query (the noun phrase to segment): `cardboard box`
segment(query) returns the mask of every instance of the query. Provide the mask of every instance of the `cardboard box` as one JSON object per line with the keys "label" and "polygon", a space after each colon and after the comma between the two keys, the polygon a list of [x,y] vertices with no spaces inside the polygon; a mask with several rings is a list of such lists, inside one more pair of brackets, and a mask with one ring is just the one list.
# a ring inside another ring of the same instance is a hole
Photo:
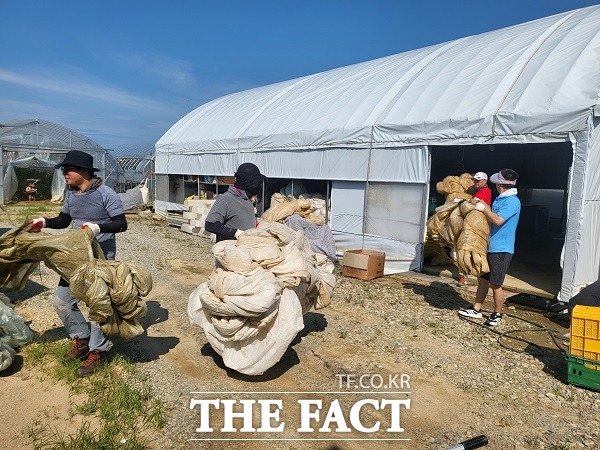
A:
{"label": "cardboard box", "polygon": [[369,280],[383,276],[385,259],[385,253],[373,250],[360,249],[356,250],[348,250],[344,252],[342,266],[342,276],[357,278],[365,280]]}
{"label": "cardboard box", "polygon": [[229,185],[233,185],[235,182],[235,177],[233,176],[219,176],[217,177],[219,185],[225,184]]}

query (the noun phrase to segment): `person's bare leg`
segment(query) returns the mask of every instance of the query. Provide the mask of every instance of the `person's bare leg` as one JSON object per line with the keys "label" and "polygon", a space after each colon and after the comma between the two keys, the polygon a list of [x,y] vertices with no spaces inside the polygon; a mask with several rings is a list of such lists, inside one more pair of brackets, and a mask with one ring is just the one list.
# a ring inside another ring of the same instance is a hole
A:
{"label": "person's bare leg", "polygon": [[505,298],[502,286],[499,286],[491,285],[493,295],[494,303],[494,312],[499,313],[501,313],[504,304]]}
{"label": "person's bare leg", "polygon": [[478,278],[478,285],[476,293],[476,298],[473,307],[475,310],[480,311],[487,295],[489,288],[489,283],[486,279]]}

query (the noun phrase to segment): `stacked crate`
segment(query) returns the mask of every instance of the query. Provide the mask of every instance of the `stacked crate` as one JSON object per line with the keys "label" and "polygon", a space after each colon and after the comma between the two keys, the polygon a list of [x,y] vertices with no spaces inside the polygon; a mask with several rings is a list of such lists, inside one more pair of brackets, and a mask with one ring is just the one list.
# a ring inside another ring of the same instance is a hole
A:
{"label": "stacked crate", "polygon": [[576,305],[572,311],[570,335],[570,341],[569,354],[567,358],[568,362],[568,372],[567,379],[569,383],[581,385],[600,392],[600,307]]}
{"label": "stacked crate", "polygon": [[181,226],[181,230],[187,233],[205,237],[211,239],[214,243],[216,236],[212,233],[207,232],[204,227],[206,218],[214,201],[215,200],[208,200],[196,199],[190,200],[186,199],[184,205],[188,207],[188,211],[183,213],[183,218],[185,222]]}

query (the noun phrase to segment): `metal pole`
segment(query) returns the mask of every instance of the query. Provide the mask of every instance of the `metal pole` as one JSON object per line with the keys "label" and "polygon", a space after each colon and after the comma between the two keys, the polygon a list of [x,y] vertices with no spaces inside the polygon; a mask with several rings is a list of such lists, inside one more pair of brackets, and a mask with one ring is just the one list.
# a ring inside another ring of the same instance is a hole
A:
{"label": "metal pole", "polygon": [[330,181],[327,181],[326,184],[326,196],[325,215],[325,223],[328,224],[329,224],[329,197]]}

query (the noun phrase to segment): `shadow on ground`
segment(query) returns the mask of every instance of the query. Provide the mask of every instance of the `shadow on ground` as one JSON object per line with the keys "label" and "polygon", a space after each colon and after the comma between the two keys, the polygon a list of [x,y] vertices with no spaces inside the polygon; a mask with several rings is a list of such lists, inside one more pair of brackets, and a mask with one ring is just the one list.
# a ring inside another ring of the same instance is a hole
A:
{"label": "shadow on ground", "polygon": [[472,306],[472,303],[465,300],[462,295],[453,288],[447,284],[442,282],[435,281],[426,286],[403,281],[404,288],[412,290],[414,294],[422,296],[425,301],[433,307],[439,309],[457,310]]}
{"label": "shadow on ground", "polygon": [[[148,311],[145,317],[139,320],[145,330],[143,334],[133,339],[124,339],[117,336],[110,336],[109,338],[113,343],[112,352],[118,352],[128,357],[131,362],[148,362],[158,359],[158,357],[167,353],[179,343],[180,339],[176,337],[149,337],[146,330],[153,325],[166,321],[168,318],[168,311],[155,301],[147,302]],[[40,340],[51,342],[57,341],[69,337],[63,327],[56,327],[45,331],[39,337]]]}
{"label": "shadow on ground", "polygon": [[118,337],[110,337],[114,344],[113,351],[120,352],[129,358],[131,362],[147,362],[157,360],[159,356],[166,354],[176,346],[181,340],[177,337],[150,337],[147,333],[148,328],[167,320],[169,316],[168,310],[164,308],[156,301],[146,301],[148,309],[146,316],[139,320],[145,330],[143,334],[135,338],[128,340]]}
{"label": "shadow on ground", "polygon": [[220,368],[226,371],[227,375],[232,378],[243,381],[260,382],[270,381],[279,377],[285,373],[294,366],[300,363],[299,358],[296,351],[291,347],[301,342],[302,338],[314,332],[321,332],[325,330],[328,324],[324,315],[319,313],[309,312],[304,317],[304,327],[293,340],[279,362],[267,370],[264,374],[256,376],[251,376],[242,374],[225,366],[222,357],[213,349],[209,343],[204,344],[201,350],[201,355],[211,357],[216,365]]}
{"label": "shadow on ground", "polygon": [[27,281],[23,290],[19,291],[14,290],[9,288],[0,288],[0,297],[5,297],[9,299],[10,303],[15,304],[29,299],[49,290],[48,288],[43,285],[32,280],[34,278],[39,276],[39,272],[33,272]]}
{"label": "shadow on ground", "polygon": [[22,356],[17,354],[14,358],[13,361],[10,366],[6,369],[2,371],[0,371],[0,378],[4,377],[8,377],[13,375],[17,373],[22,369],[24,362],[23,358]]}

